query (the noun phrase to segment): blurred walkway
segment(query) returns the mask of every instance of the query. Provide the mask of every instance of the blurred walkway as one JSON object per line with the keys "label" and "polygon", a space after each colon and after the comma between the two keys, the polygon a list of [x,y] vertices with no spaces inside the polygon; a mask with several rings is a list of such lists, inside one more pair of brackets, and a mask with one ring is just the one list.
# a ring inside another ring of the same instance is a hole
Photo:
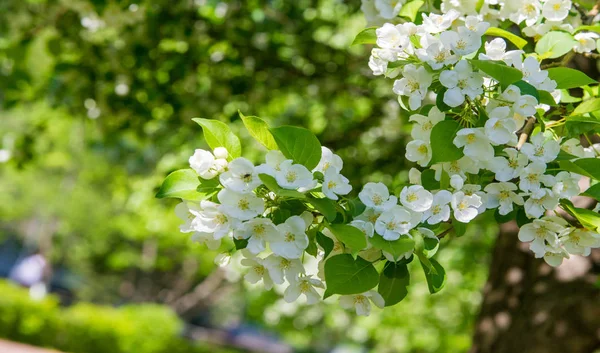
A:
{"label": "blurred walkway", "polygon": [[3,353],[60,353],[60,352],[53,350],[44,349],[18,343],[0,340],[0,352]]}

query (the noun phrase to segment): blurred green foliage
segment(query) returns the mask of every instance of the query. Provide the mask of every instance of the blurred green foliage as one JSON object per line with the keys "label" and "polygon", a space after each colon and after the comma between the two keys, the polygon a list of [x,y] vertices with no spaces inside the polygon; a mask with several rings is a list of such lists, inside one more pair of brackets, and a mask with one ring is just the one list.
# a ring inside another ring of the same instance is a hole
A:
{"label": "blurred green foliage", "polygon": [[149,304],[125,306],[117,308],[87,304],[78,304],[66,309],[59,308],[57,298],[48,297],[38,301],[29,298],[29,291],[7,282],[0,280],[0,337],[35,345],[53,348],[72,353],[104,353],[108,352],[121,353],[163,353],[170,352],[180,353],[230,352],[230,351],[208,346],[194,346],[179,336],[182,329],[182,323],[176,315],[166,307]]}
{"label": "blurred green foliage", "polygon": [[[174,202],[153,199],[159,184],[168,172],[185,166],[194,148],[205,148],[200,129],[190,118],[199,117],[226,121],[242,139],[244,156],[256,159],[260,146],[249,137],[238,117],[237,110],[266,119],[271,126],[289,124],[307,127],[345,160],[344,171],[354,186],[370,181],[383,181],[394,189],[406,181],[409,167],[403,157],[407,129],[388,81],[373,78],[367,65],[368,47],[349,45],[365,24],[358,0],[241,1],[95,0],[7,0],[0,3],[0,148],[12,151],[12,159],[0,166],[0,238],[13,235],[48,255],[55,267],[61,266],[71,270],[70,284],[80,300],[114,304],[126,301],[172,304],[173,299],[188,294],[213,271],[215,254],[189,242],[188,235],[177,232],[179,221],[173,213]],[[447,287],[440,294],[429,296],[423,278],[414,275],[410,297],[396,306],[359,319],[333,305],[295,308],[283,303],[276,293],[236,285],[210,305],[214,324],[224,325],[246,320],[277,331],[295,348],[325,351],[340,343],[358,344],[378,352],[465,352],[469,345],[472,325],[487,271],[488,256],[496,224],[487,219],[463,238],[444,241],[438,260],[448,269]],[[78,341],[95,337],[85,320],[92,307],[80,305],[66,311],[78,323]],[[23,317],[33,317],[33,312],[56,312],[56,306],[45,301],[23,309]],[[9,335],[14,339],[47,346],[53,337],[50,333],[33,337]],[[107,310],[98,321],[129,318],[122,309]],[[185,316],[208,312],[201,306]],[[0,315],[0,321],[15,314]]]}

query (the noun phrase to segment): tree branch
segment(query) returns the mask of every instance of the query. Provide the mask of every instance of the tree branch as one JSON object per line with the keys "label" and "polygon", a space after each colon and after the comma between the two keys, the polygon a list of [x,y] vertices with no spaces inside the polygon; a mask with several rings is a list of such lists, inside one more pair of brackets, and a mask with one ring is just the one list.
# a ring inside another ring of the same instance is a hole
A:
{"label": "tree branch", "polygon": [[519,139],[517,146],[516,145],[517,150],[520,150],[522,146],[526,143],[534,128],[536,120],[535,117],[528,117],[527,121],[520,134]]}

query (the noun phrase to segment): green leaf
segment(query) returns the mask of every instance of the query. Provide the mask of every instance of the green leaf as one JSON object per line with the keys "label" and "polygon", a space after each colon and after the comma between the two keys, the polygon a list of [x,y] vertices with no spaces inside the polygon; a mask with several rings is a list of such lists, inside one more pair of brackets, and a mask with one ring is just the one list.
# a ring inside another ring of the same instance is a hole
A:
{"label": "green leaf", "polygon": [[438,123],[434,126],[431,132],[431,139],[432,157],[431,164],[443,162],[448,162],[458,160],[464,155],[461,149],[460,149],[453,144],[453,141],[456,136],[457,131],[461,129],[461,127],[456,121],[450,120],[446,120]]}
{"label": "green leaf", "polygon": [[438,251],[440,242],[439,239],[430,237],[423,237],[423,252],[426,257],[429,258],[433,257],[437,252]]}
{"label": "green leaf", "polygon": [[507,86],[524,78],[522,72],[517,69],[508,66],[502,62],[498,61],[484,60],[470,60],[470,63],[476,68],[493,78],[500,83]]}
{"label": "green leaf", "polygon": [[377,39],[376,32],[377,27],[368,27],[357,34],[355,38],[352,43],[352,45],[361,44],[375,44]]}
{"label": "green leaf", "polygon": [[239,239],[233,238],[233,240],[236,250],[241,250],[246,248],[248,244],[248,239]]}
{"label": "green leaf", "polygon": [[446,274],[444,268],[433,258],[429,260],[434,270],[428,269],[428,267],[421,261],[422,266],[426,277],[429,290],[431,294],[437,293],[442,289],[445,284],[446,280]]}
{"label": "green leaf", "polygon": [[543,58],[557,58],[571,51],[576,42],[573,37],[569,33],[558,31],[551,31],[546,34],[536,43],[535,52],[539,54]]}
{"label": "green leaf", "polygon": [[561,169],[567,171],[590,177],[591,178],[596,180],[600,180],[600,158],[583,158],[572,161],[559,161],[559,165]]}
{"label": "green leaf", "polygon": [[399,264],[392,262],[387,262],[380,276],[378,291],[384,299],[386,307],[394,305],[398,303],[404,299],[408,293],[408,287],[410,283],[410,275],[408,270],[406,264]]}
{"label": "green leaf", "polygon": [[579,221],[585,228],[589,229],[596,230],[600,229],[600,215],[596,212],[587,209],[579,208],[575,207],[570,201],[565,199],[560,202],[562,207]]}
{"label": "green leaf", "polygon": [[548,105],[552,106],[556,106],[558,105],[553,97],[550,92],[542,90],[541,89],[538,93],[540,97],[539,103]]}
{"label": "green leaf", "polygon": [[403,236],[397,240],[391,241],[386,240],[379,234],[375,233],[369,240],[371,244],[375,247],[392,255],[394,259],[398,259],[402,255],[408,252],[413,250],[415,245],[415,241],[407,236]]}
{"label": "green leaf", "polygon": [[200,183],[197,173],[191,169],[182,169],[170,173],[163,182],[155,198],[179,198],[187,200],[196,201],[202,200],[204,195],[198,192],[197,189]]}
{"label": "green leaf", "polygon": [[408,18],[410,21],[414,22],[417,16],[419,9],[423,6],[425,2],[421,0],[414,0],[403,5],[399,13],[399,16],[402,17]]}
{"label": "green leaf", "polygon": [[577,33],[581,31],[590,31],[600,33],[600,25],[582,25],[584,26],[580,26],[576,27],[573,33]]}
{"label": "green leaf", "polygon": [[576,107],[574,111],[569,115],[574,116],[582,115],[587,113],[594,112],[600,110],[600,98],[595,98],[584,101]]}
{"label": "green leaf", "polygon": [[316,236],[316,240],[319,245],[323,248],[324,252],[324,258],[327,258],[333,249],[334,247],[334,241],[330,238],[325,235],[321,232],[317,232]]}
{"label": "green leaf", "polygon": [[591,197],[599,201],[600,201],[600,183],[598,183],[588,188],[582,195],[586,196]]}
{"label": "green leaf", "polygon": [[591,78],[581,71],[565,67],[555,67],[547,69],[549,78],[557,82],[557,89],[566,89],[575,88],[591,84],[599,83],[597,81]]}
{"label": "green leaf", "polygon": [[238,110],[239,115],[250,134],[254,138],[269,150],[275,150],[278,148],[276,143],[270,131],[267,123],[263,120],[255,116],[245,116]]}
{"label": "green leaf", "polygon": [[324,297],[325,299],[333,294],[349,295],[363,293],[375,287],[379,281],[379,275],[373,265],[359,256],[355,260],[351,254],[339,254],[332,257],[325,261],[324,269],[327,288]]}
{"label": "green leaf", "polygon": [[327,226],[340,242],[344,243],[348,247],[356,251],[359,251],[367,247],[366,235],[359,229],[350,225],[338,224],[331,224]]}
{"label": "green leaf", "polygon": [[271,191],[276,193],[281,189],[276,180],[273,176],[266,174],[262,173],[258,175],[259,178],[266,187]]}
{"label": "green leaf", "polygon": [[568,117],[565,126],[569,133],[573,136],[578,136],[582,134],[589,133],[593,131],[600,131],[600,119],[599,119],[592,115],[593,116],[580,116]]}
{"label": "green leaf", "polygon": [[530,95],[534,97],[539,102],[540,100],[540,96],[538,91],[535,87],[528,83],[522,80],[512,83],[513,85],[518,86],[521,92],[521,95]]}
{"label": "green leaf", "polygon": [[284,189],[283,188],[276,192],[277,195],[282,197],[298,199],[305,199],[306,195],[296,190]]}
{"label": "green leaf", "polygon": [[421,174],[421,184],[425,189],[430,190],[436,190],[441,188],[441,184],[439,181],[435,180],[435,170],[431,169],[425,169]]}
{"label": "green leaf", "polygon": [[308,195],[307,201],[317,210],[329,221],[331,222],[335,220],[337,214],[336,205],[334,201],[327,198],[315,198]]}
{"label": "green leaf", "polygon": [[356,217],[363,213],[365,211],[366,207],[360,200],[359,198],[349,199],[347,206],[348,204],[349,211],[352,216],[352,217]]}
{"label": "green leaf", "polygon": [[220,121],[211,119],[194,118],[192,120],[199,124],[202,127],[205,139],[208,145],[213,149],[220,147],[225,147],[229,154],[229,159],[233,159],[241,156],[241,145],[238,138],[230,129],[226,124]]}
{"label": "green leaf", "polygon": [[219,179],[216,177],[212,179],[198,179],[200,180],[200,184],[196,189],[196,191],[202,194],[207,195],[211,194],[217,191],[217,188],[220,184]]}
{"label": "green leaf", "polygon": [[502,29],[494,27],[489,27],[485,33],[485,35],[500,37],[504,38],[508,40],[514,44],[518,49],[522,49],[526,44],[527,46],[527,41],[519,36],[516,35],[512,33]]}
{"label": "green leaf", "polygon": [[310,170],[316,167],[321,158],[321,146],[319,141],[311,131],[303,128],[291,126],[281,126],[283,127],[271,128],[270,130],[280,150],[286,157],[291,159],[295,162],[303,165]]}

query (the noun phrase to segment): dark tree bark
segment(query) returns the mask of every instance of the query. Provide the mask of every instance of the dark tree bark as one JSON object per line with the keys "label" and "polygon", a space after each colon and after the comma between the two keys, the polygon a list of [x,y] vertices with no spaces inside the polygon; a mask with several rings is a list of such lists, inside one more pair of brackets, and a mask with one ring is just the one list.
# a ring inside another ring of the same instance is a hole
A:
{"label": "dark tree bark", "polygon": [[484,298],[475,330],[473,345],[470,353],[591,353],[600,348],[600,288],[598,284],[600,269],[600,250],[596,248],[590,257],[572,256],[557,268],[550,267],[541,259],[535,259],[526,244],[520,242],[517,237],[518,229],[515,222],[502,224],[493,255],[489,277],[483,292]]}

